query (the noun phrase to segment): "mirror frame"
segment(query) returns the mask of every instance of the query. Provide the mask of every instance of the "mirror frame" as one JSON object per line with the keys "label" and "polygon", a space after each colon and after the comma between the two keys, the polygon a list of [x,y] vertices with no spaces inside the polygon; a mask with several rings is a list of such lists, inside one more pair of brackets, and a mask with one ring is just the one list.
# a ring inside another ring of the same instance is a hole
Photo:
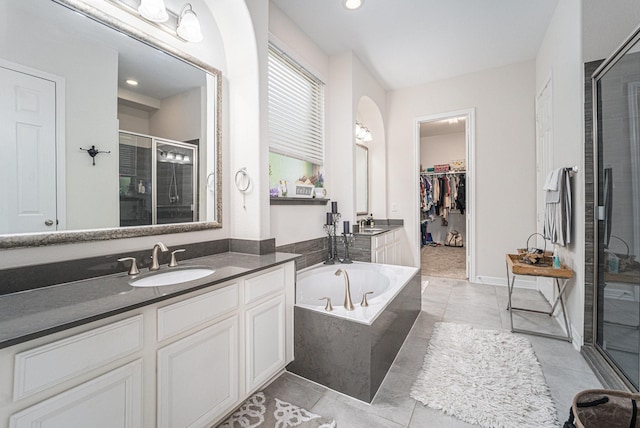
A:
{"label": "mirror frame", "polygon": [[33,233],[0,234],[0,249],[24,247],[35,247],[60,244],[117,239],[197,231],[222,227],[222,141],[221,124],[222,116],[221,112],[222,102],[222,76],[220,70],[157,39],[132,26],[125,23],[91,6],[76,0],[49,0],[68,8],[104,25],[204,71],[216,77],[216,91],[217,97],[214,116],[215,124],[215,189],[216,217],[214,221],[126,227]]}

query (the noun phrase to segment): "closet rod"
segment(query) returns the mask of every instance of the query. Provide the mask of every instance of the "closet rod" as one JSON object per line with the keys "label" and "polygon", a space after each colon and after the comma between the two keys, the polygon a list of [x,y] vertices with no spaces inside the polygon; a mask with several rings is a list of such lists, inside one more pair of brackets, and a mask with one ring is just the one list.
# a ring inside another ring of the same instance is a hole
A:
{"label": "closet rod", "polygon": [[444,172],[421,172],[420,175],[432,176],[433,175],[443,175],[462,174],[466,174],[466,171],[446,171]]}

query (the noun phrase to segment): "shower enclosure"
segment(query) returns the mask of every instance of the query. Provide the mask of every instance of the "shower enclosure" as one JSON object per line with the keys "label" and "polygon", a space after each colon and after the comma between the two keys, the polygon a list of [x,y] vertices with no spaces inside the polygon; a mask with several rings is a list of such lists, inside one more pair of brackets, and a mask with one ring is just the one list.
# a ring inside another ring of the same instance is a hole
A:
{"label": "shower enclosure", "polygon": [[197,181],[198,173],[198,150],[197,143],[172,141],[144,135],[126,132],[120,132],[119,148],[120,226],[134,226],[160,224],[193,222],[198,221]]}
{"label": "shower enclosure", "polygon": [[594,318],[596,347],[632,389],[638,390],[640,382],[640,265],[636,259],[640,249],[640,34],[636,33],[609,59],[603,63],[593,75],[594,113],[594,154],[596,186],[595,273],[595,295]]}

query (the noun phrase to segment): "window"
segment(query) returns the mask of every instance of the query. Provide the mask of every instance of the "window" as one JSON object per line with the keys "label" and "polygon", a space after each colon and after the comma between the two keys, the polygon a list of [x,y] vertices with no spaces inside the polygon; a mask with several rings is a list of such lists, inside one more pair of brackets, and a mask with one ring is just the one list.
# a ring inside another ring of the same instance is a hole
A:
{"label": "window", "polygon": [[292,182],[303,176],[318,174],[324,161],[324,84],[309,72],[276,47],[270,44],[268,62],[269,138],[271,188],[281,180]]}

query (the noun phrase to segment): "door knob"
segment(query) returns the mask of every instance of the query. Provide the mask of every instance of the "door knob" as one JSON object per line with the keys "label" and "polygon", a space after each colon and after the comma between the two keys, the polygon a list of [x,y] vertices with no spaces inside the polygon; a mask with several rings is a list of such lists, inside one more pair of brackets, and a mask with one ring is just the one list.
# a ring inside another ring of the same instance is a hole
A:
{"label": "door knob", "polygon": [[50,219],[47,220],[43,223],[47,226],[51,226],[55,223]]}

